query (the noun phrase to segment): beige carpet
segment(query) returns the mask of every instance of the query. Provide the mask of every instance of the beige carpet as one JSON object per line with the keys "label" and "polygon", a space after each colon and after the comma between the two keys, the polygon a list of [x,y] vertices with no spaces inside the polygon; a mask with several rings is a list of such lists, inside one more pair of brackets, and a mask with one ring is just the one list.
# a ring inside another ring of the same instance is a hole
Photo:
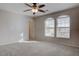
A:
{"label": "beige carpet", "polygon": [[44,42],[31,41],[29,42],[20,42],[22,43],[17,42],[12,44],[2,45],[0,47],[0,57],[1,55],[4,56],[66,56],[64,55],[71,56],[75,56],[79,55],[79,48],[71,47],[57,44]]}

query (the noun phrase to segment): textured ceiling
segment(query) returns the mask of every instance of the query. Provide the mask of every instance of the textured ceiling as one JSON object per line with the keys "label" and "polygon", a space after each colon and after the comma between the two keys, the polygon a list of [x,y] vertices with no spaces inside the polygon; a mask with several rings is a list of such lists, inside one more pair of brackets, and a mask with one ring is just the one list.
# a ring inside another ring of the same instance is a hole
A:
{"label": "textured ceiling", "polygon": [[[34,14],[33,16],[32,11],[24,12],[23,11],[30,8],[31,7],[29,7],[22,3],[0,3],[0,9],[5,10],[16,13],[25,15],[30,16],[32,16],[33,18]],[[37,16],[43,15],[55,12],[67,9],[74,7],[79,5],[78,3],[42,3],[46,5],[46,6],[41,9],[45,10],[49,10],[45,13],[38,12],[36,15]],[[40,2],[39,5],[41,4]],[[30,5],[31,5],[31,4],[30,3]]]}

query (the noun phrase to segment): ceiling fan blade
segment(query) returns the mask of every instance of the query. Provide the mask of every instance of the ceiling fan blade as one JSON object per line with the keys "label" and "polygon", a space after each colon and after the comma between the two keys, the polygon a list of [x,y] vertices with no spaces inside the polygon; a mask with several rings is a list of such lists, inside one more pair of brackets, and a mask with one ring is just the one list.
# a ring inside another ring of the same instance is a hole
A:
{"label": "ceiling fan blade", "polygon": [[32,10],[30,9],[26,9],[28,10],[24,10],[24,12]]}
{"label": "ceiling fan blade", "polygon": [[46,13],[44,12],[46,11],[39,9],[37,10],[40,12]]}
{"label": "ceiling fan blade", "polygon": [[33,7],[32,6],[26,3],[23,3],[29,7]]}
{"label": "ceiling fan blade", "polygon": [[44,3],[43,5],[40,5],[37,7],[41,8],[45,6]]}

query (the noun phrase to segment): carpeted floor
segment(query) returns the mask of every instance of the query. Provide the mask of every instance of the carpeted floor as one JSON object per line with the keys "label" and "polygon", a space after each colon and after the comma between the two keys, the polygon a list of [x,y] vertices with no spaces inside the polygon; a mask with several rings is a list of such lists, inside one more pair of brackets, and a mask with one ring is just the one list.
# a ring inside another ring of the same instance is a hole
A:
{"label": "carpeted floor", "polygon": [[31,42],[27,41],[29,42],[20,42],[22,43],[17,42],[12,44],[2,45],[0,47],[0,56],[78,56],[79,54],[79,48],[66,46],[57,44],[44,42],[30,41]]}

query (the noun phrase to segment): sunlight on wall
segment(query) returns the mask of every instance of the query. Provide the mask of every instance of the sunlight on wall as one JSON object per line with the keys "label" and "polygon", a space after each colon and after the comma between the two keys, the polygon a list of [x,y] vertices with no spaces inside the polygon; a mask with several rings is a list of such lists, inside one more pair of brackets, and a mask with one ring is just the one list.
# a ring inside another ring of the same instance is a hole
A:
{"label": "sunlight on wall", "polygon": [[23,42],[24,40],[24,35],[23,31],[20,35],[21,39],[20,38],[19,42]]}

